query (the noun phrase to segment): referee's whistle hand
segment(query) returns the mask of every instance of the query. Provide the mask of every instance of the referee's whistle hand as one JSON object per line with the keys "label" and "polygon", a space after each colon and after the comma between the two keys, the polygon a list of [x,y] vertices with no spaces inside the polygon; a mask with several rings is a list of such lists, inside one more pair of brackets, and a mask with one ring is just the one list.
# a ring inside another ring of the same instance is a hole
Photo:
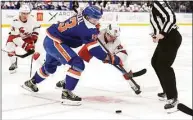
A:
{"label": "referee's whistle hand", "polygon": [[157,34],[156,36],[156,40],[157,38],[159,40],[164,38],[165,37],[161,34]]}

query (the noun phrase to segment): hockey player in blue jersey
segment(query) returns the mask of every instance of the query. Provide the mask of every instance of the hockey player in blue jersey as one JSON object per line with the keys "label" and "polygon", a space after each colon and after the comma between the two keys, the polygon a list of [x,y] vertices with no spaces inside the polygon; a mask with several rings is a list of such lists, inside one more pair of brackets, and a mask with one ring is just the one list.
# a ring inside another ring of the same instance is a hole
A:
{"label": "hockey player in blue jersey", "polygon": [[120,58],[115,55],[107,55],[100,46],[96,39],[99,31],[97,30],[96,26],[99,22],[99,20],[102,16],[103,13],[101,9],[95,6],[88,6],[81,13],[71,17],[63,22],[56,24],[51,25],[47,30],[47,36],[45,37],[43,45],[46,52],[46,60],[43,66],[38,70],[37,70],[35,74],[30,80],[26,81],[22,87],[33,92],[38,92],[37,84],[41,82],[56,71],[57,67],[58,66],[67,64],[71,66],[67,72],[66,77],[66,84],[62,92],[62,98],[63,104],[80,105],[82,99],[74,94],[71,90],[74,90],[85,67],[83,60],[71,49],[76,48],[83,44],[87,44],[90,54],[100,60],[105,61],[110,61],[111,64],[121,64]]}

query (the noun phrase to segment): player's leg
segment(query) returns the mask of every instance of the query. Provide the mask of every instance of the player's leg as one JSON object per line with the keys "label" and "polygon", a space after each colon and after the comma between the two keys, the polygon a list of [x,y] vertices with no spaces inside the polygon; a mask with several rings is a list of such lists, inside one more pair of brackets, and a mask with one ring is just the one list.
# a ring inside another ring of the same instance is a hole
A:
{"label": "player's leg", "polygon": [[70,66],[71,66],[67,72],[65,80],[66,81],[65,85],[63,84],[62,98],[63,104],[74,105],[80,105],[82,99],[76,95],[72,92],[75,88],[78,82],[82,72],[84,70],[85,66],[83,60],[69,47],[64,44],[59,44],[55,43],[55,46],[61,54],[60,55],[62,56],[57,56],[61,58],[61,63],[66,60]]}
{"label": "player's leg", "polygon": [[17,57],[13,54],[15,54],[15,50],[16,46],[13,42],[9,42],[9,40],[6,45],[6,49],[8,52],[8,56],[10,60],[10,65],[9,70],[11,74],[16,72],[17,66]]}
{"label": "player's leg", "polygon": [[38,89],[37,84],[41,83],[44,80],[51,74],[54,74],[57,68],[57,66],[61,65],[60,61],[59,61],[49,54],[46,54],[46,60],[44,64],[43,64],[41,68],[38,69],[33,77],[29,80],[24,83],[23,87],[27,89],[28,90],[35,92],[38,92]]}
{"label": "player's leg", "polygon": [[153,67],[158,78],[160,82],[161,86],[163,90],[164,91],[157,94],[159,98],[160,101],[165,101],[166,99],[166,95],[163,83],[162,78],[161,80],[160,75],[158,71],[157,72],[157,68],[156,65],[158,60],[159,50],[161,49],[159,44],[158,44],[154,52],[153,56],[151,60],[152,67]]}
{"label": "player's leg", "polygon": [[176,80],[175,73],[172,67],[172,65],[176,57],[178,49],[181,43],[181,41],[182,39],[180,34],[175,30],[174,30],[172,31],[171,31],[167,38],[162,41],[161,42],[161,48],[160,53],[158,57],[158,60],[156,64],[157,71],[159,72],[160,76],[161,80],[162,79],[165,90],[167,96],[168,102],[164,107],[164,108],[169,110],[170,108],[174,108],[178,102],[178,94],[176,86]]}
{"label": "player's leg", "polygon": [[52,40],[47,37],[44,40],[44,46],[46,53],[46,60],[45,62],[40,69],[36,71],[35,75],[31,78],[31,80],[26,81],[23,86],[25,88],[29,90],[34,92],[38,92],[38,89],[36,85],[37,84],[41,82],[49,76],[49,74],[53,74],[56,71],[57,67],[57,66],[61,65],[59,57],[57,57],[59,53],[57,49],[55,47],[53,43],[53,40]]}
{"label": "player's leg", "polygon": [[77,96],[73,93],[72,92],[76,86],[79,80],[81,73],[84,69],[84,64],[83,60],[78,57],[78,56],[71,48],[64,44],[60,44],[54,41],[48,37],[47,36],[44,42],[44,46],[47,53],[48,51],[50,55],[54,56],[54,58],[58,60],[61,63],[65,65],[67,63],[72,67],[69,69],[65,79],[66,79],[66,87],[63,88],[62,95],[62,101],[64,101],[64,104],[79,105],[81,101],[81,98]]}

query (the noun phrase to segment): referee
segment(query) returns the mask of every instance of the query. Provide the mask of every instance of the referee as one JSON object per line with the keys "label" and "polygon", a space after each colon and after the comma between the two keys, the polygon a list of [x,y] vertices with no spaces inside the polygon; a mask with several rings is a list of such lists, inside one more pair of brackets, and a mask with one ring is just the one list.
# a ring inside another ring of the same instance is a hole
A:
{"label": "referee", "polygon": [[178,94],[176,86],[176,82],[175,73],[172,67],[171,67],[176,57],[178,49],[181,44],[182,38],[181,34],[178,32],[176,22],[176,17],[174,13],[169,4],[165,1],[152,1],[150,5],[150,22],[153,28],[154,32],[152,36],[153,41],[158,43],[152,58],[151,63],[159,79],[161,86],[163,90],[163,93],[158,93],[158,96],[162,98],[166,98],[167,96],[167,102],[164,107],[164,109],[173,111],[172,107],[173,108],[177,108],[176,107],[178,103]]}

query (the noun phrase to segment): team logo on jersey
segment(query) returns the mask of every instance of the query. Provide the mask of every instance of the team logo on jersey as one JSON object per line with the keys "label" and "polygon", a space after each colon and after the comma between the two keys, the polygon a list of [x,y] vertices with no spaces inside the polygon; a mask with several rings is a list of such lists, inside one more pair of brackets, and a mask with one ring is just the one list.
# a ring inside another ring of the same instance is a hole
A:
{"label": "team logo on jersey", "polygon": [[24,33],[25,32],[24,27],[20,27],[19,29],[20,33]]}
{"label": "team logo on jersey", "polygon": [[20,33],[26,36],[30,35],[30,33],[25,31],[24,27],[20,27],[19,29]]}

